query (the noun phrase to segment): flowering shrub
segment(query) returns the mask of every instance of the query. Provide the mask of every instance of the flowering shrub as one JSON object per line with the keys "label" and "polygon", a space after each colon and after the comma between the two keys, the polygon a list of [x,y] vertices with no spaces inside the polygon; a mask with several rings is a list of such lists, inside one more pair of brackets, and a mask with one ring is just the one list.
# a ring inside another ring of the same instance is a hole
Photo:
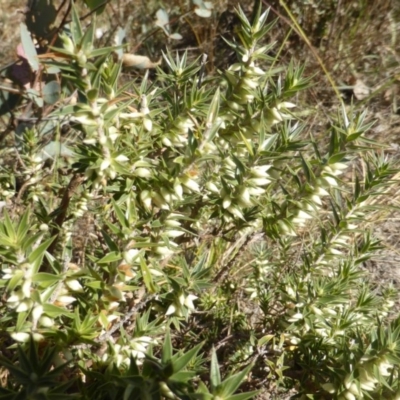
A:
{"label": "flowering shrub", "polygon": [[[379,294],[373,293],[361,265],[381,246],[365,229],[369,213],[377,211],[375,199],[394,183],[390,180],[396,171],[374,143],[364,135],[371,125],[365,122],[365,115],[348,112],[344,106],[327,133],[329,140],[320,142],[304,132],[298,119],[295,95],[310,83],[302,76],[303,68],[290,64],[285,71],[273,67],[276,60],[268,55],[273,45],[264,43],[272,24],[266,24],[268,13],[257,13],[252,24],[239,8],[239,42],[229,43],[238,55],[238,61],[218,76],[205,77],[205,59],[189,61],[187,53],[176,55],[166,52],[153,80],[146,72],[142,78],[124,85],[121,81],[122,64],[112,54],[120,48],[98,48],[94,45],[96,28],[94,20],[85,30],[73,6],[70,30],[60,33],[61,44],[42,56],[35,74],[46,73],[57,90],[57,106],[45,108],[45,101],[32,102],[35,115],[47,114],[16,134],[13,153],[18,161],[18,170],[9,162],[4,164],[0,190],[4,204],[0,226],[2,338],[10,356],[0,360],[9,377],[1,392],[5,398],[157,399],[161,398],[242,399],[255,397],[259,388],[276,394],[294,390],[300,398],[352,399],[363,398],[399,399],[400,322],[390,314],[395,294],[389,289]],[[25,32],[23,40],[28,61],[37,56],[31,39]],[[84,240],[76,241],[76,229]],[[67,141],[60,133],[67,129]],[[90,222],[82,229],[84,218]]]}

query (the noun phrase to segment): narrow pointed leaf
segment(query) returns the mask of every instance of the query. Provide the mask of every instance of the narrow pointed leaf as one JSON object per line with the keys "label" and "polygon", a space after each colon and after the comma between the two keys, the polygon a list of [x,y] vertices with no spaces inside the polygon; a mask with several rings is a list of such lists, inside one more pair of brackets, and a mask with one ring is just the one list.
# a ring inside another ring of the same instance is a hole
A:
{"label": "narrow pointed leaf", "polygon": [[162,351],[162,362],[163,364],[167,364],[171,360],[172,356],[172,344],[170,334],[170,330],[168,329],[165,337],[163,346]]}
{"label": "narrow pointed leaf", "polygon": [[173,360],[173,364],[174,372],[178,372],[184,369],[187,365],[197,354],[203,345],[203,343],[200,343],[192,349],[180,357],[175,360]]}
{"label": "narrow pointed leaf", "polygon": [[238,389],[242,382],[253,366],[254,365],[250,365],[245,368],[245,369],[238,373],[225,379],[221,384],[221,389],[220,393],[224,398],[228,398],[230,396]]}
{"label": "narrow pointed leaf", "polygon": [[213,346],[211,360],[210,374],[210,378],[211,388],[213,392],[216,390],[221,383],[221,378],[220,371],[218,363],[218,361],[215,349]]}

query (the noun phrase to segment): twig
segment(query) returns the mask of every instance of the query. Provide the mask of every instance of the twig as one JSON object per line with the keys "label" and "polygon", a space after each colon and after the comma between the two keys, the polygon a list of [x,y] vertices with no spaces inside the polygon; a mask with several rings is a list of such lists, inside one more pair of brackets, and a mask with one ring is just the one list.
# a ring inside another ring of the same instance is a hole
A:
{"label": "twig", "polygon": [[[74,174],[68,186],[65,191],[59,207],[54,213],[56,217],[54,221],[54,226],[51,232],[51,237],[55,237],[55,238],[47,250],[49,254],[53,254],[54,251],[58,242],[59,234],[67,215],[67,211],[70,203],[70,201],[76,190],[80,185],[86,178],[86,177],[80,174]],[[44,272],[48,267],[48,263],[44,262],[41,267],[40,272]]]}
{"label": "twig", "polygon": [[113,333],[114,333],[122,328],[124,324],[128,322],[135,314],[141,310],[146,307],[146,305],[156,298],[157,294],[154,294],[147,296],[135,306],[130,309],[125,315],[123,319],[112,327],[111,329],[100,336],[94,341],[97,343],[102,343],[109,340]]}
{"label": "twig", "polygon": [[242,244],[240,244],[237,252],[235,256],[233,256],[231,260],[226,264],[222,267],[213,280],[214,283],[217,283],[221,281],[228,273],[232,266],[238,258],[244,251],[248,245],[253,239],[256,235],[255,231],[246,237]]}

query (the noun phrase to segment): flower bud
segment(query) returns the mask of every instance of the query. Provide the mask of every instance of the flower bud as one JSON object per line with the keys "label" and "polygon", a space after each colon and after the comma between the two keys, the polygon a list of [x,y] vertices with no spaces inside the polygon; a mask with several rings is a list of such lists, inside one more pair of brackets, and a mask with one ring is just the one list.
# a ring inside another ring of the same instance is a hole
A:
{"label": "flower bud", "polygon": [[75,52],[75,46],[73,42],[69,36],[65,34],[60,34],[59,36],[61,39],[62,40],[64,49],[72,54],[76,53]]}

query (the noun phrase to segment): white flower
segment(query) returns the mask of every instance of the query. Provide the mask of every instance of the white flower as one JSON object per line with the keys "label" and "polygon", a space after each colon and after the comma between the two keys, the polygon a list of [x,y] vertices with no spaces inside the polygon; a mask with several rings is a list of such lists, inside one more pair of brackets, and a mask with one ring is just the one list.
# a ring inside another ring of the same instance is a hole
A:
{"label": "white flower", "polygon": [[250,187],[249,189],[248,187],[249,194],[255,196],[259,196],[265,193],[265,189],[264,189],[260,187]]}
{"label": "white flower", "polygon": [[391,371],[390,371],[393,367],[393,365],[389,363],[384,360],[378,366],[380,373],[383,376],[389,376],[391,375]]}
{"label": "white flower", "polygon": [[190,294],[188,295],[187,295],[184,301],[184,305],[190,310],[195,310],[195,305],[194,307],[193,301],[197,299],[198,297],[194,295]]}
{"label": "white flower", "polygon": [[224,197],[222,204],[223,208],[226,209],[231,205],[232,201],[232,200],[229,195],[228,195]]}
{"label": "white flower", "polygon": [[59,305],[65,306],[72,303],[73,302],[77,300],[74,297],[65,295],[64,295],[57,297],[56,303]]}
{"label": "white flower", "polygon": [[311,219],[313,218],[309,214],[302,210],[299,210],[299,211],[296,218],[293,219],[293,222],[297,222],[304,223],[305,221],[306,220]]}
{"label": "white flower", "polygon": [[165,201],[167,203],[171,203],[173,201],[173,197],[172,195],[166,188],[162,187],[160,190],[161,195]]}
{"label": "white flower", "polygon": [[165,315],[167,315],[165,316],[171,315],[175,313],[177,309],[175,305],[173,304],[171,304],[167,310]]}
{"label": "white flower", "polygon": [[320,206],[322,205],[322,203],[321,199],[318,195],[314,194],[311,196],[311,200],[316,204]]}
{"label": "white flower", "polygon": [[334,384],[330,383],[326,383],[321,385],[323,389],[329,393],[330,393],[332,394],[336,392],[336,388]]}
{"label": "white flower", "polygon": [[369,373],[366,369],[361,367],[359,370],[359,375],[360,387],[364,390],[371,391],[375,389],[376,383],[379,381]]}
{"label": "white flower", "polygon": [[152,173],[150,169],[146,168],[136,168],[133,172],[134,175],[143,178],[150,178],[152,175]]}
{"label": "white flower", "polygon": [[163,137],[162,142],[165,146],[170,147],[174,146],[173,145],[173,144],[170,139],[166,138],[168,137]]}
{"label": "white flower", "polygon": [[339,250],[334,248],[330,248],[328,251],[328,254],[337,255],[342,255],[343,253]]}
{"label": "white flower", "polygon": [[227,212],[228,211],[234,216],[240,219],[244,219],[244,217],[241,211],[240,211],[238,207],[231,205],[231,206],[227,208]]}
{"label": "white flower", "polygon": [[98,124],[96,120],[91,115],[87,114],[82,114],[84,115],[70,117],[73,122],[77,122],[85,126],[97,126]]}
{"label": "white flower", "polygon": [[144,118],[143,121],[143,125],[146,130],[146,131],[151,132],[153,124],[152,123],[151,119],[147,118]]}
{"label": "white flower", "polygon": [[324,189],[320,187],[316,187],[315,190],[315,194],[319,196],[329,196],[329,192],[328,192]]}
{"label": "white flower", "polygon": [[34,307],[32,311],[32,317],[35,321],[39,320],[39,319],[43,313],[43,307],[42,305],[38,305]]}
{"label": "white flower", "polygon": [[356,400],[356,398],[354,394],[349,391],[347,391],[343,393],[343,395],[344,399],[349,400]]}
{"label": "white flower", "polygon": [[31,292],[31,279],[26,279],[22,285],[21,290],[25,298],[30,298]]}
{"label": "white flower", "polygon": [[257,186],[263,186],[268,184],[272,181],[271,180],[264,178],[252,178],[248,180],[248,184],[254,185]]}
{"label": "white flower", "polygon": [[271,109],[272,113],[274,117],[274,119],[273,123],[275,123],[283,121],[283,114],[275,107]]}
{"label": "white flower", "polygon": [[175,238],[183,235],[185,232],[177,230],[169,230],[165,232],[168,237]]}
{"label": "white flower", "polygon": [[20,303],[19,304],[17,308],[16,307],[16,312],[24,312],[28,310],[29,310],[31,304],[30,301],[24,301]]}
{"label": "white flower", "polygon": [[136,249],[129,249],[123,253],[124,259],[128,264],[132,264],[135,260],[140,252],[140,250]]}
{"label": "white flower", "polygon": [[143,116],[143,114],[139,112],[131,112],[129,113],[120,113],[119,116],[122,119],[127,120],[136,119]]}
{"label": "white flower", "polygon": [[290,319],[289,317],[289,322],[296,322],[303,319],[303,314],[301,313],[297,313],[293,315],[292,315]]}
{"label": "white flower", "polygon": [[15,341],[25,343],[23,342],[27,342],[29,340],[30,336],[28,333],[20,332],[15,332],[17,333],[12,333],[11,336]]}
{"label": "white flower", "polygon": [[78,280],[74,279],[72,280],[68,280],[65,282],[68,288],[72,290],[73,291],[79,292],[83,292],[83,288],[81,284],[80,284]]}
{"label": "white flower", "polygon": [[348,165],[343,163],[334,163],[336,164],[331,164],[330,167],[332,169],[333,173],[334,176],[342,174],[344,170],[348,168]]}
{"label": "white flower", "polygon": [[169,206],[160,194],[156,193],[155,192],[152,196],[152,199],[156,205],[162,209],[169,209]]}
{"label": "white flower", "polygon": [[179,180],[175,180],[174,185],[174,189],[175,193],[178,197],[179,199],[183,199],[183,189],[182,185],[181,185]]}
{"label": "white flower", "polygon": [[100,39],[102,38],[104,33],[102,28],[96,28],[95,33],[95,35],[96,39]]}
{"label": "white flower", "polygon": [[178,221],[173,219],[169,219],[165,220],[164,224],[167,226],[172,227],[180,227],[181,225],[182,224]]}
{"label": "white flower", "polygon": [[88,139],[84,139],[83,142],[85,144],[91,145],[95,145],[97,142],[98,141],[94,138],[86,138]]}
{"label": "white flower", "polygon": [[165,246],[158,246],[157,248],[156,246],[155,252],[160,255],[163,256],[167,257],[173,255],[175,252],[167,247]]}
{"label": "white flower", "polygon": [[254,80],[249,78],[244,78],[242,81],[242,85],[250,89],[256,89],[259,85],[259,84],[258,80]]}
{"label": "white flower", "polygon": [[[2,278],[5,280],[7,280],[13,277],[14,275],[14,273],[13,269],[9,268],[4,268],[2,271],[4,275],[3,276]],[[22,271],[17,270],[18,271],[14,271],[19,274],[22,275]]]}
{"label": "white flower", "polygon": [[200,190],[200,188],[197,182],[190,178],[186,176],[185,176],[181,178],[182,184],[192,191],[195,192],[199,192]]}
{"label": "white flower", "polygon": [[278,104],[277,108],[280,109],[283,107],[284,108],[291,108],[296,107],[296,104],[289,102],[283,102],[279,104]]}
{"label": "white flower", "polygon": [[105,170],[109,167],[111,163],[110,164],[110,160],[106,159],[108,160],[103,160],[100,166],[100,171],[104,171]]}
{"label": "white flower", "polygon": [[269,177],[269,174],[266,172],[273,166],[271,165],[265,165],[261,166],[256,166],[251,168],[251,172],[255,177],[260,178],[264,178]]}
{"label": "white flower", "polygon": [[250,206],[253,204],[250,197],[250,193],[247,187],[242,187],[239,192],[238,197],[239,202],[244,206]]}
{"label": "white flower", "polygon": [[144,206],[147,210],[150,210],[151,208],[152,199],[150,191],[146,190],[143,190],[140,194],[140,198]]}
{"label": "white flower", "polygon": [[11,296],[7,299],[7,304],[8,302],[9,307],[14,308],[18,306],[19,302],[23,299],[23,295],[21,291],[17,291],[19,292],[12,292]]}
{"label": "white flower", "polygon": [[115,161],[123,163],[124,162],[128,161],[130,159],[124,155],[121,154],[119,155],[115,158]]}
{"label": "white flower", "polygon": [[39,324],[44,327],[47,328],[52,327],[54,325],[54,321],[50,318],[46,316],[41,316],[39,320]]}
{"label": "white flower", "polygon": [[206,189],[207,189],[212,192],[215,193],[219,193],[219,189],[218,188],[214,183],[209,181],[205,185]]}
{"label": "white flower", "polygon": [[334,187],[338,186],[338,184],[335,178],[332,178],[334,177],[324,175],[321,179],[322,182],[325,183],[326,186],[330,187]]}
{"label": "white flower", "polygon": [[323,311],[317,307],[316,306],[312,306],[309,308],[311,308],[313,312],[317,315],[323,315]]}
{"label": "white flower", "polygon": [[190,129],[192,130],[194,127],[194,123],[190,118],[186,118],[184,119],[180,119],[176,125],[180,132],[187,134],[189,130]]}

